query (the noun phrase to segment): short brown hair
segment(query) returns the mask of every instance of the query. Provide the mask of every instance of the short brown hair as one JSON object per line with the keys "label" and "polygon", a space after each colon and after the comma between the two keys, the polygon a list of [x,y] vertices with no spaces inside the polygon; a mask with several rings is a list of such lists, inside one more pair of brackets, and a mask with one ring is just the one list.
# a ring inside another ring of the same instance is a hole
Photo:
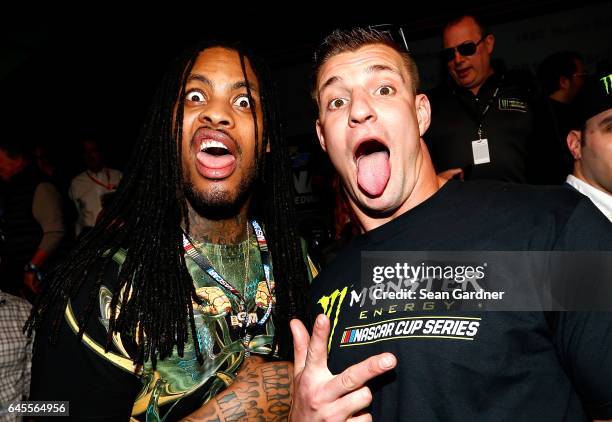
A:
{"label": "short brown hair", "polygon": [[317,79],[322,66],[332,57],[344,52],[353,52],[367,45],[379,44],[387,46],[393,49],[402,57],[411,81],[411,86],[413,93],[417,93],[419,89],[419,78],[416,64],[410,54],[391,38],[391,36],[387,33],[368,28],[355,28],[348,30],[341,30],[337,29],[327,36],[315,52],[314,56],[313,77],[311,95],[318,105],[317,86]]}
{"label": "short brown hair", "polygon": [[446,22],[443,28],[443,33],[449,28],[459,23],[465,19],[472,19],[478,28],[480,32],[481,37],[484,37],[488,35],[492,34],[490,27],[482,20],[479,16],[471,14],[457,14],[450,17]]}

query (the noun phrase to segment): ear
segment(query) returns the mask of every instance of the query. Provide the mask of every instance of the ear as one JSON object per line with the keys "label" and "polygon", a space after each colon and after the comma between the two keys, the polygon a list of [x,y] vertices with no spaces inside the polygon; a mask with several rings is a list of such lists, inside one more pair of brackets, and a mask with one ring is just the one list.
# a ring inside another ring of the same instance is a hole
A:
{"label": "ear", "polygon": [[417,119],[419,127],[419,132],[421,137],[422,137],[430,125],[431,119],[431,108],[429,100],[425,94],[419,94],[415,96],[415,104]]}
{"label": "ear", "polygon": [[561,76],[559,79],[559,85],[560,89],[565,90],[567,90],[569,87],[570,79],[564,76]]}
{"label": "ear", "polygon": [[320,145],[323,150],[323,151],[327,152],[327,151],[324,134],[323,135],[323,130],[319,119],[317,119],[316,124],[316,130]]}
{"label": "ear", "polygon": [[581,158],[582,136],[582,132],[578,130],[571,130],[568,134],[566,140],[568,148],[572,155],[575,160],[580,160]]}
{"label": "ear", "polygon": [[271,148],[269,140],[266,144],[266,151],[264,152],[269,153],[271,152]]}
{"label": "ear", "polygon": [[485,45],[485,46],[489,55],[492,54],[493,50],[494,50],[495,38],[493,34],[488,34],[484,41]]}

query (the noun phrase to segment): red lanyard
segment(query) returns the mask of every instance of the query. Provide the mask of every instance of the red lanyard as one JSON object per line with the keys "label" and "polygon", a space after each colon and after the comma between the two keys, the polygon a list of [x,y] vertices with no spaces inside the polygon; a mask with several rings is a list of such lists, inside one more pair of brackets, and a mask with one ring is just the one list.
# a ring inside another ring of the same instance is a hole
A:
{"label": "red lanyard", "polygon": [[105,183],[97,179],[88,171],[86,171],[87,176],[95,183],[103,187],[108,190],[112,190],[116,189],[117,186],[111,183],[110,182],[110,173],[108,167],[106,170],[107,183]]}

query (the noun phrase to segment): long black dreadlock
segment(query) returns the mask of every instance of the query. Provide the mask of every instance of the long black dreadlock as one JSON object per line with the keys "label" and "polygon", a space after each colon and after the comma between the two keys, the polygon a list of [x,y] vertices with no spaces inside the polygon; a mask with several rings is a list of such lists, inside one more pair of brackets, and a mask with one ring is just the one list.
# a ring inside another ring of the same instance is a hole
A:
{"label": "long black dreadlock", "polygon": [[[277,299],[273,314],[276,332],[274,347],[278,346],[281,358],[290,354],[291,338],[288,322],[291,317],[306,318],[307,274],[297,232],[287,146],[281,132],[270,71],[260,59],[238,43],[207,42],[192,47],[174,61],[158,89],[126,173],[111,203],[99,222],[75,247],[67,258],[51,271],[43,293],[36,303],[26,327],[30,331],[39,328],[43,320],[51,317],[49,341],[56,341],[68,301],[74,298],[89,277],[95,279],[85,310],[78,318],[81,337],[96,305],[96,299],[104,274],[114,255],[121,248],[128,252],[118,275],[118,284],[110,306],[112,311],[106,347],[110,347],[113,332],[142,340],[137,343],[135,363],[141,364],[150,359],[153,364],[171,354],[175,346],[181,356],[191,333],[198,359],[202,363],[203,357],[197,340],[192,301],[200,302],[186,266],[180,228],[181,221],[187,222],[187,204],[183,189],[182,148],[182,123],[186,80],[200,52],[210,47],[223,47],[238,52],[246,81],[246,57],[259,81],[263,114],[263,137],[259,141],[255,107],[251,108],[255,125],[256,152],[261,142],[263,152],[270,142],[271,153],[263,159],[257,159],[258,190],[253,196],[254,208],[260,208],[272,257]],[[117,317],[114,311],[119,303],[121,311]],[[173,121],[173,111],[176,103],[176,116]],[[247,83],[247,96],[251,95]]]}

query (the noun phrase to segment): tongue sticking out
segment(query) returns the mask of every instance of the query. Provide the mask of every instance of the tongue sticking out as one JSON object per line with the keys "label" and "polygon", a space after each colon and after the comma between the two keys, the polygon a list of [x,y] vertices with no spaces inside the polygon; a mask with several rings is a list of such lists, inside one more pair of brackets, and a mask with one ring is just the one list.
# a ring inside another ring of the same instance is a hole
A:
{"label": "tongue sticking out", "polygon": [[230,154],[217,155],[202,151],[196,155],[198,164],[196,168],[197,170],[203,177],[211,179],[223,179],[230,176],[233,172],[236,166],[236,158]]}
{"label": "tongue sticking out", "polygon": [[202,151],[197,154],[197,160],[204,166],[208,168],[217,169],[226,167],[230,165],[235,161],[235,157],[231,154],[217,155],[210,154],[206,152]]}
{"label": "tongue sticking out", "polygon": [[389,153],[386,151],[378,151],[359,157],[357,164],[357,181],[360,187],[371,196],[380,196],[383,192],[388,182],[390,175],[390,170]]}

